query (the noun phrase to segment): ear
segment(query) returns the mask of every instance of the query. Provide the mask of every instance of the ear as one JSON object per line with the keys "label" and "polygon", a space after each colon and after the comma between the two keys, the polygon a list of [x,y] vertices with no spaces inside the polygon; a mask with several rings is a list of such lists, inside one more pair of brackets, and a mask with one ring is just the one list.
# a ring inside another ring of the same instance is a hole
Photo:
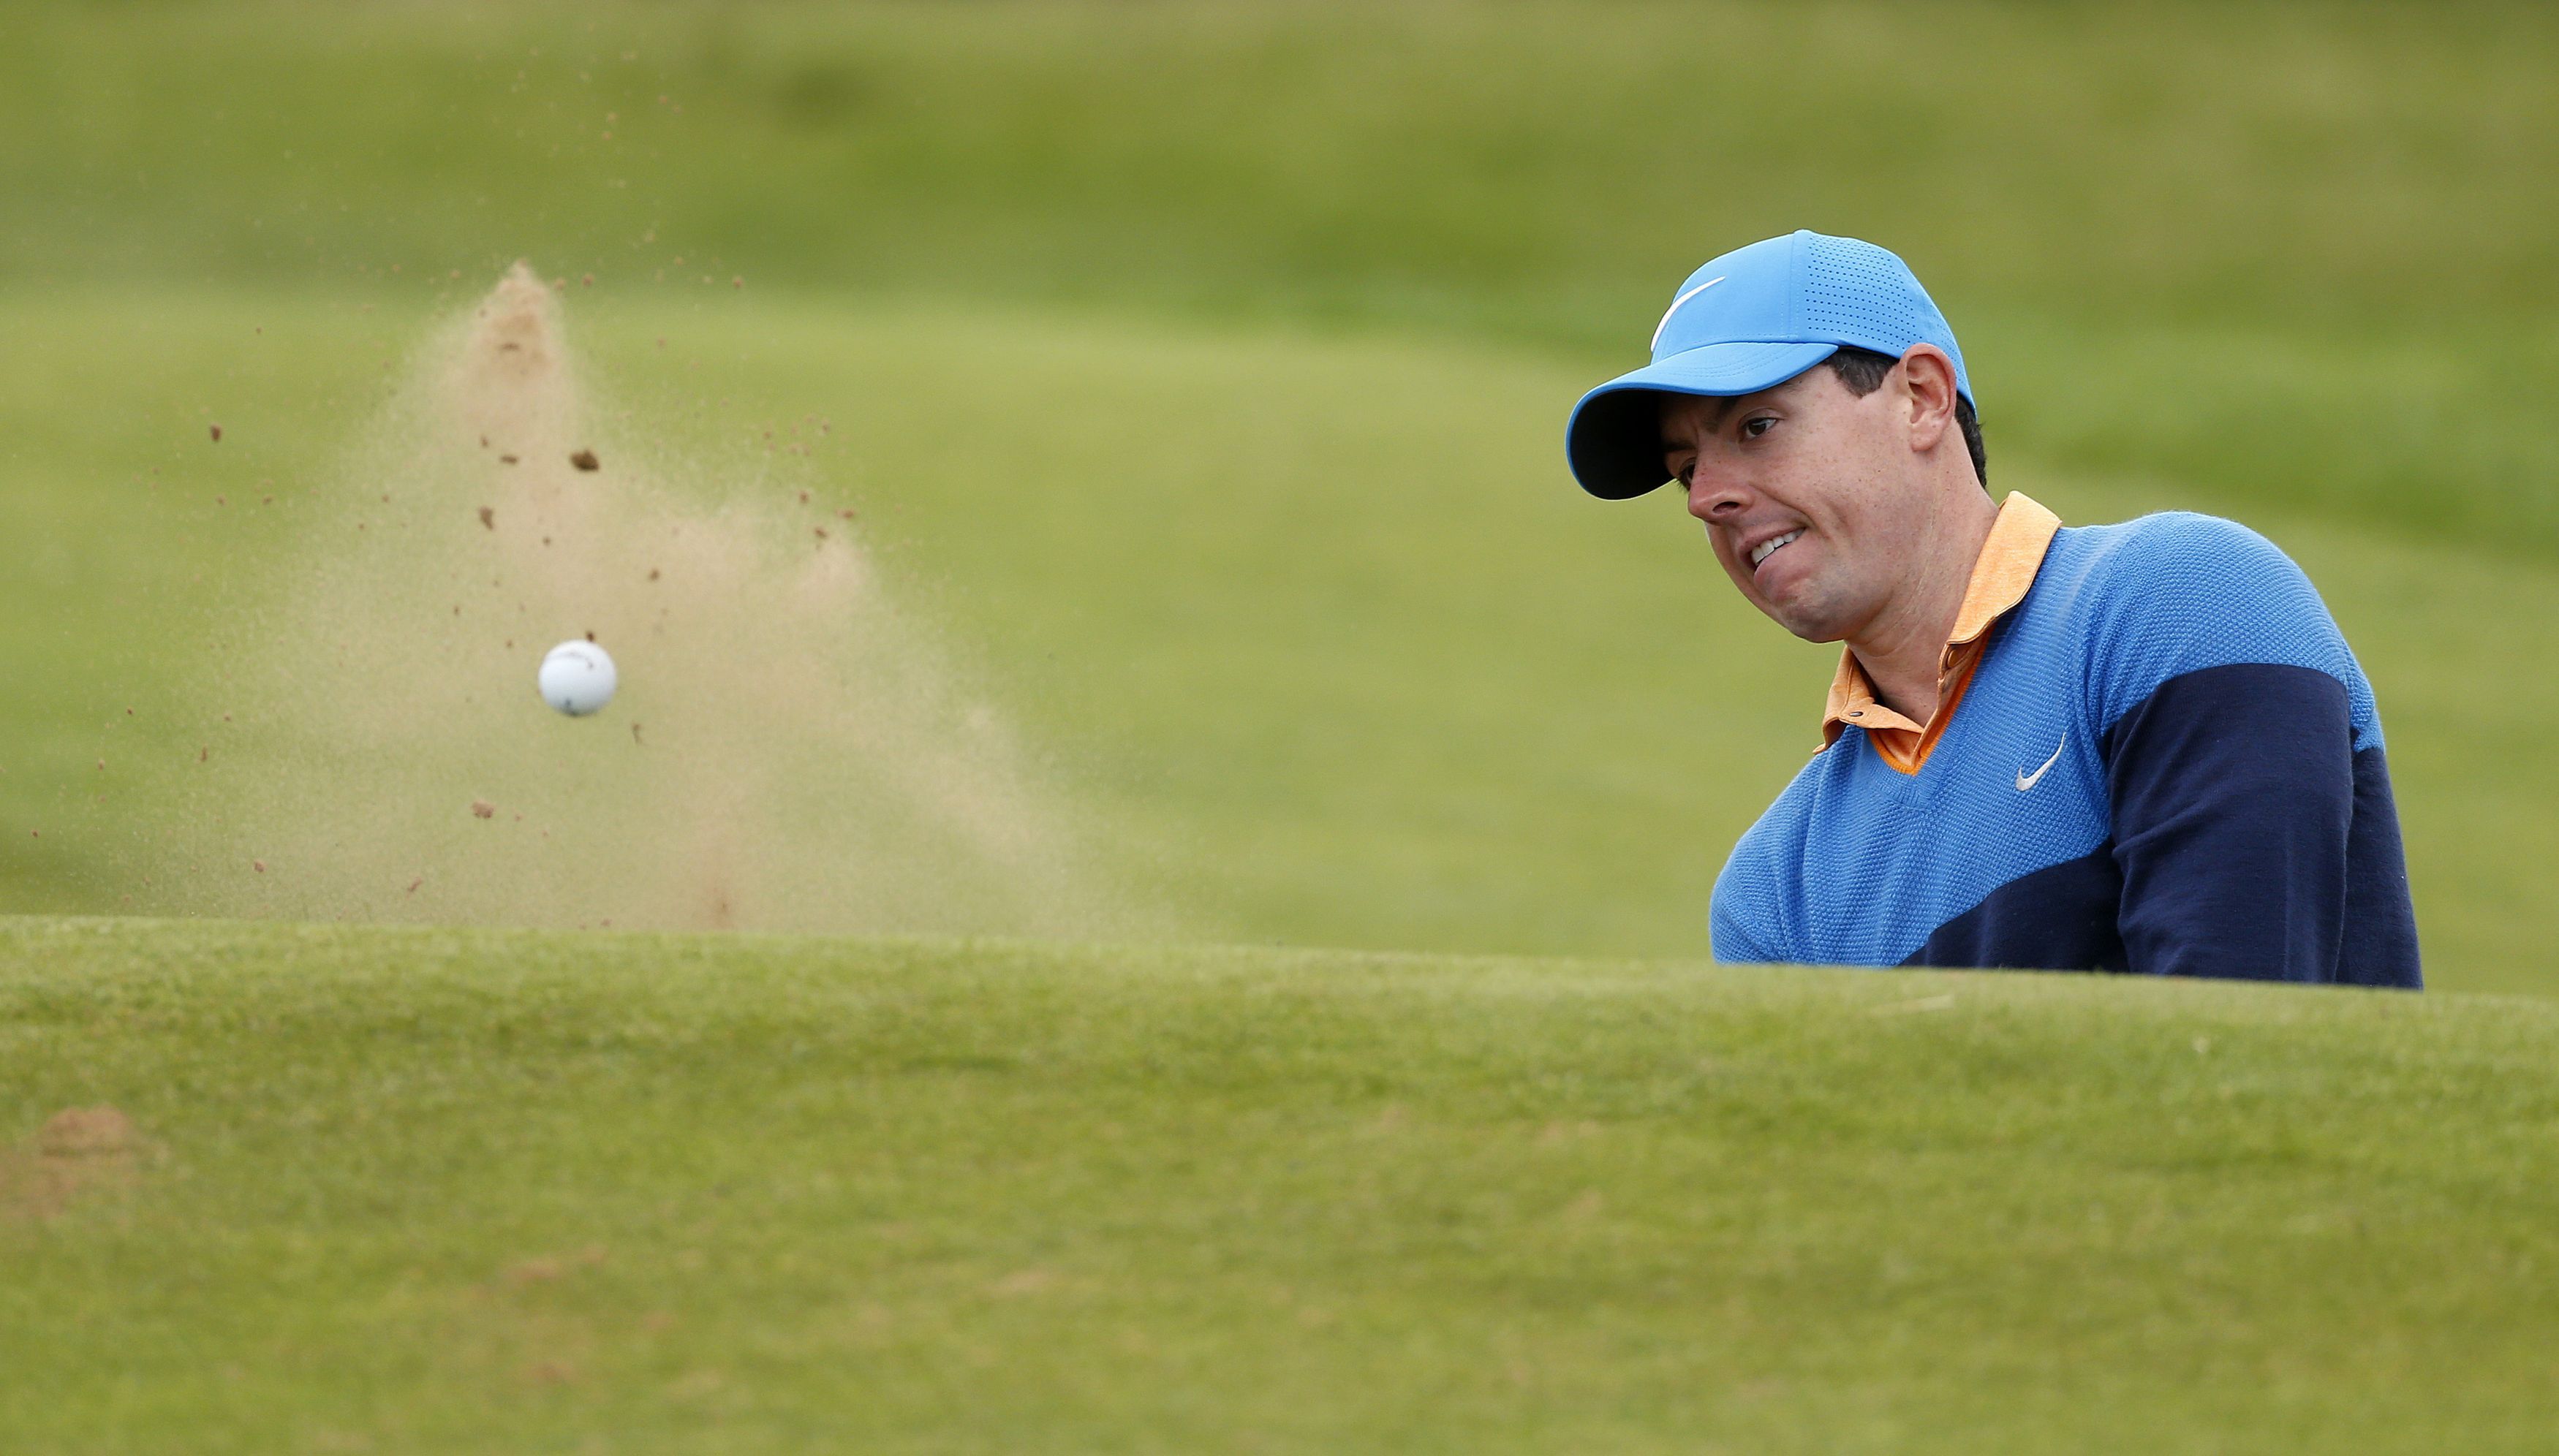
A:
{"label": "ear", "polygon": [[1935,345],[1914,344],[1898,363],[1909,409],[1908,420],[1912,449],[1924,453],[1934,449],[1955,425],[1958,388],[1952,360]]}

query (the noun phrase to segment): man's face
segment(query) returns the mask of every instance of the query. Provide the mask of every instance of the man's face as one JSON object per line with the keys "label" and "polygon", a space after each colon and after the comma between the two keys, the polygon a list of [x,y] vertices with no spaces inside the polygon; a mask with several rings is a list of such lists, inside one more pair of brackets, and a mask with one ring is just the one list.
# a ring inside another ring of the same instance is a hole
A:
{"label": "man's face", "polygon": [[1889,603],[1923,542],[1926,493],[1913,489],[1909,401],[1898,364],[1881,386],[1863,398],[1853,393],[1823,364],[1770,389],[1738,397],[1661,395],[1660,420],[1668,470],[1687,488],[1688,510],[1704,522],[1714,552],[1746,599],[1781,626],[1808,641],[1831,642],[1854,637]]}

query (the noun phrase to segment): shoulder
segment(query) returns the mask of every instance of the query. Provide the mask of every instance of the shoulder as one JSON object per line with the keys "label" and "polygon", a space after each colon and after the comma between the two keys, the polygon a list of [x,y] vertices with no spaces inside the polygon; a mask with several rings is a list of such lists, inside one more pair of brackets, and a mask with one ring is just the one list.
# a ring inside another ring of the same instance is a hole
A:
{"label": "shoulder", "polygon": [[2116,524],[2063,528],[2055,537],[2055,559],[2079,579],[2095,606],[2145,615],[2227,615],[2236,605],[2308,606],[2327,616],[2306,574],[2274,542],[2239,522],[2192,512],[2159,512]]}
{"label": "shoulder", "polygon": [[2065,529],[2056,536],[2049,564],[2076,649],[2082,654],[2091,697],[2109,719],[2138,703],[2170,679],[2208,668],[2249,664],[2311,668],[2335,678],[2356,702],[2358,720],[2369,715],[2369,689],[2336,624],[2306,573],[2274,542],[2238,522],[2190,512],[2164,512],[2117,524]]}

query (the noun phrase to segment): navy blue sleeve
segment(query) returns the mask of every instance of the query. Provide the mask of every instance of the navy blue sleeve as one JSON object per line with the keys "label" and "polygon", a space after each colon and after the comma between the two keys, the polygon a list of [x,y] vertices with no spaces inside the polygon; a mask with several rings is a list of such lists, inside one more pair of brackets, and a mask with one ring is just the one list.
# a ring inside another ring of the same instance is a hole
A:
{"label": "navy blue sleeve", "polygon": [[2399,826],[2383,749],[2377,743],[2359,750],[2355,757],[2355,815],[2347,852],[2347,925],[2335,979],[2348,984],[2421,988],[2423,981],[2418,939]]}
{"label": "navy blue sleeve", "polygon": [[2329,672],[2302,666],[2242,661],[2172,676],[2109,728],[2101,743],[2114,821],[2113,852],[2123,876],[2118,924],[2129,965],[2136,972],[2217,977],[2417,985],[2420,976],[2395,815],[2377,744],[2359,755],[2346,687]]}

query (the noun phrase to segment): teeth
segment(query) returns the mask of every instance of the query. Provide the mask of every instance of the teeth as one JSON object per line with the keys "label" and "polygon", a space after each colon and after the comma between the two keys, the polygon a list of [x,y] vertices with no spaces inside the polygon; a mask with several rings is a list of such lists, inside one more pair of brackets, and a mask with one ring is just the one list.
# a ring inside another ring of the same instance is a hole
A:
{"label": "teeth", "polygon": [[1771,553],[1796,539],[1802,533],[1800,528],[1763,543],[1752,550],[1749,557],[1751,565],[1755,568]]}

